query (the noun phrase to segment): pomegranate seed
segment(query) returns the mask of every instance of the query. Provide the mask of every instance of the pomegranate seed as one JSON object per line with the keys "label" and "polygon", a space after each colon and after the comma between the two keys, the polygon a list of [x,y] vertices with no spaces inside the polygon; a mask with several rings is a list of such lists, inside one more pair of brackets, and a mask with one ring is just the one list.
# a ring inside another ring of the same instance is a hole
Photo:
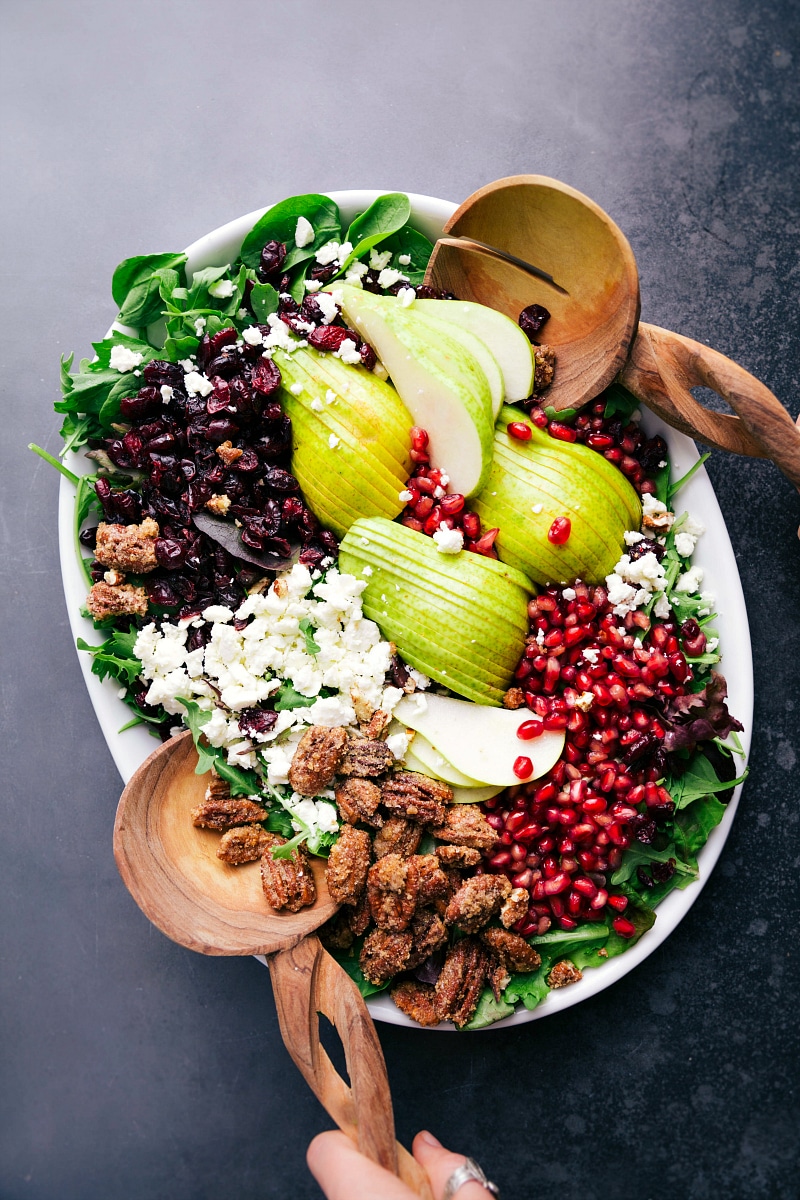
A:
{"label": "pomegranate seed", "polygon": [[515,759],[512,769],[515,775],[519,778],[524,780],[530,777],[533,771],[533,764],[530,758],[524,756],[520,756]]}
{"label": "pomegranate seed", "polygon": [[440,507],[443,513],[448,516],[455,516],[463,510],[465,502],[463,495],[457,493],[453,493],[444,497],[441,501]]}
{"label": "pomegranate seed", "polygon": [[631,921],[624,917],[620,916],[613,919],[612,925],[615,932],[622,937],[628,939],[634,936],[636,931],[635,927]]}
{"label": "pomegranate seed", "polygon": [[613,895],[609,895],[607,903],[611,907],[617,911],[622,912],[627,908],[628,902],[628,898],[622,895],[617,894]]}
{"label": "pomegranate seed", "polygon": [[545,727],[544,722],[540,720],[532,719],[524,722],[520,725],[517,731],[517,737],[523,740],[530,740],[540,736],[543,732]]}
{"label": "pomegranate seed", "polygon": [[429,439],[427,431],[423,428],[415,426],[411,428],[410,435],[413,448],[419,451],[425,450],[428,445]]}
{"label": "pomegranate seed", "polygon": [[552,523],[548,531],[548,540],[555,545],[563,545],[568,541],[571,534],[571,520],[566,517],[558,517]]}
{"label": "pomegranate seed", "polygon": [[479,517],[473,512],[464,512],[462,520],[462,525],[465,536],[469,539],[475,541],[480,537],[481,527],[481,523]]}
{"label": "pomegranate seed", "polygon": [[518,421],[509,423],[506,428],[509,435],[513,438],[520,441],[529,441],[532,436],[532,431],[530,426],[526,422]]}
{"label": "pomegranate seed", "polygon": [[578,436],[576,430],[562,423],[551,421],[548,428],[549,434],[556,439],[574,443]]}

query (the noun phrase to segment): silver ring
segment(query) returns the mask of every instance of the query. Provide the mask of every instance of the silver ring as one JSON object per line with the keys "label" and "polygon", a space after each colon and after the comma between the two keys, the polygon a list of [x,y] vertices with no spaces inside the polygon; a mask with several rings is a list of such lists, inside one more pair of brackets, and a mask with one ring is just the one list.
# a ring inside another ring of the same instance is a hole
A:
{"label": "silver ring", "polygon": [[463,1164],[456,1168],[446,1182],[442,1200],[452,1200],[458,1190],[467,1183],[472,1181],[479,1182],[493,1197],[499,1197],[499,1189],[496,1184],[488,1180],[485,1174],[477,1162],[471,1158],[466,1158]]}

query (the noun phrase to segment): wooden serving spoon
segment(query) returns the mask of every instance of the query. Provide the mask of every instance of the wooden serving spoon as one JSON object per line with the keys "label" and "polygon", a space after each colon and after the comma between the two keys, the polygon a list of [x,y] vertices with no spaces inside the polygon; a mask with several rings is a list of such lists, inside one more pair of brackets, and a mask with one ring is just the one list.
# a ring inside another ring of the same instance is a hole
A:
{"label": "wooden serving spoon", "polygon": [[[557,353],[556,375],[543,400],[557,411],[580,408],[616,379],[670,425],[707,444],[742,454],[770,458],[795,485],[800,488],[800,434],[788,412],[765,386],[735,362],[703,344],[661,328],[639,322],[640,305],[637,267],[630,245],[618,227],[597,204],[570,186],[544,176],[524,175],[497,180],[472,194],[448,220],[431,258],[424,282],[502,311],[516,320],[524,307],[538,302],[552,313],[542,337]],[[736,415],[708,410],[691,394],[692,387],[709,387],[730,405]],[[537,264],[537,275],[519,266],[511,257]],[[557,290],[541,276],[547,273],[562,286]]]}
{"label": "wooden serving spoon", "polygon": [[[373,1022],[356,985],[323,947],[313,932],[338,910],[327,891],[322,861],[311,859],[318,895],[314,905],[295,914],[275,911],[268,906],[262,890],[258,862],[232,867],[217,859],[218,834],[192,826],[190,810],[204,799],[205,779],[195,773],[197,755],[188,731],[161,746],[141,765],[122,792],[114,827],[114,856],[122,878],[141,910],[168,937],[187,948],[211,955],[266,955],[271,974],[281,1034],[291,1057],[330,1116],[366,1156],[403,1179],[423,1200],[433,1200],[426,1175],[410,1154],[395,1141],[392,1104],[385,1064]],[[333,1023],[343,1044],[350,1085],[341,1078],[319,1040],[319,1012]]]}

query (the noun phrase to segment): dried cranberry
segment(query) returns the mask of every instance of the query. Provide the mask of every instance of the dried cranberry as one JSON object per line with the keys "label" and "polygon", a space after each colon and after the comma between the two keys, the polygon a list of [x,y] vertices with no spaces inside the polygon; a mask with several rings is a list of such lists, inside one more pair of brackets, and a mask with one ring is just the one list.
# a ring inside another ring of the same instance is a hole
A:
{"label": "dried cranberry", "polygon": [[206,439],[213,444],[232,439],[239,433],[239,425],[229,418],[216,417],[208,423],[205,432]]}
{"label": "dried cranberry", "polygon": [[183,372],[179,364],[163,360],[153,359],[143,367],[142,374],[145,382],[158,388],[164,384],[175,386],[183,383]]}
{"label": "dried cranberry", "polygon": [[257,454],[254,450],[246,449],[243,453],[232,465],[232,469],[237,472],[248,474],[259,470],[261,465]]}
{"label": "dried cranberry", "polygon": [[281,374],[279,369],[272,359],[262,357],[253,369],[251,381],[253,388],[264,396],[272,396],[281,386]]}
{"label": "dried cranberry", "polygon": [[278,718],[278,713],[274,710],[253,707],[241,709],[238,719],[239,729],[244,736],[251,737],[255,734],[262,734],[269,733],[274,727]]}
{"label": "dried cranberry", "polygon": [[140,388],[137,395],[120,398],[120,414],[125,421],[138,420],[159,410],[162,403],[162,398],[158,389],[154,387]]}
{"label": "dried cranberry", "polygon": [[264,474],[264,482],[267,487],[281,494],[293,494],[300,491],[299,484],[295,477],[289,472],[279,467],[269,467]]}
{"label": "dried cranberry", "polygon": [[82,530],[79,536],[80,543],[87,548],[94,549],[96,542],[97,526],[93,526]]}
{"label": "dried cranberry", "polygon": [[212,354],[211,337],[207,334],[202,337],[197,349],[196,356],[197,368],[199,372],[204,372]]}
{"label": "dried cranberry", "polygon": [[349,339],[356,345],[358,341],[357,335],[351,331],[340,326],[329,325],[320,327],[308,334],[308,344],[321,351],[339,351],[344,340]]}
{"label": "dried cranberry", "polygon": [[232,326],[223,329],[210,337],[210,347],[212,354],[217,355],[225,346],[234,345],[238,338],[237,330]]}
{"label": "dried cranberry", "polygon": [[216,375],[228,379],[239,371],[241,365],[237,350],[233,347],[225,347],[222,353],[211,358],[207,364],[205,372],[209,379]]}
{"label": "dried cranberry", "polygon": [[219,375],[214,375],[211,380],[213,384],[214,390],[208,397],[206,401],[206,407],[207,411],[211,416],[227,409],[230,403],[230,388],[228,382]]}
{"label": "dried cranberry", "polygon": [[550,317],[550,312],[542,306],[537,304],[530,304],[519,313],[518,324],[531,342],[535,342],[535,337]]}
{"label": "dried cranberry", "polygon": [[362,365],[369,371],[373,371],[377,362],[377,356],[373,348],[367,342],[362,342],[359,347],[359,353]]}
{"label": "dried cranberry", "polygon": [[155,542],[155,557],[160,566],[170,569],[175,569],[184,566],[186,554],[188,547],[174,538],[158,538]]}
{"label": "dried cranberry", "polygon": [[665,553],[665,547],[653,538],[643,538],[641,541],[637,542],[627,550],[629,557],[632,562],[643,557],[646,554],[652,552],[660,562]]}
{"label": "dried cranberry", "polygon": [[272,240],[266,243],[262,250],[257,275],[262,282],[268,281],[270,277],[280,271],[286,256],[286,247],[284,243]]}
{"label": "dried cranberry", "polygon": [[179,598],[173,589],[167,581],[158,579],[148,579],[146,586],[147,593],[150,600],[153,604],[169,608],[177,606],[179,602]]}

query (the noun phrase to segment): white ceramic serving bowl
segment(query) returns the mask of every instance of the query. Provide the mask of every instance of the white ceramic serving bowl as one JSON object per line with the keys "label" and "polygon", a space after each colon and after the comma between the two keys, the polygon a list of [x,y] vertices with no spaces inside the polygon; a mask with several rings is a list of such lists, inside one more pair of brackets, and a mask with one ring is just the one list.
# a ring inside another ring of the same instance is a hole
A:
{"label": "white ceramic serving bowl", "polygon": [[[693,561],[705,569],[704,588],[716,594],[719,617],[716,623],[724,656],[722,668],[728,683],[730,709],[743,724],[742,745],[749,755],[753,707],[753,677],[749,630],[740,579],[725,523],[706,471],[701,468],[679,495],[678,512],[686,509],[706,526],[706,533],[700,538]],[[742,785],[737,786],[721,823],[714,829],[700,855],[700,879],[686,889],[673,891],[659,906],[656,924],[631,950],[585,973],[581,981],[552,994],[532,1012],[523,1009],[487,1028],[493,1030],[528,1022],[559,1012],[603,990],[631,971],[666,939],[692,907],[720,855],[735,815]],[[111,753],[125,782],[156,746],[152,737],[142,726],[120,733],[120,728],[130,719],[130,711],[118,696],[119,685],[110,680],[102,682],[92,673],[89,655],[79,652],[81,667],[96,715]],[[76,559],[72,535],[74,488],[62,476],[59,503],[59,537],[62,575],[72,634],[92,642],[98,637],[91,623],[79,615],[87,589]],[[244,238],[264,209],[243,216],[203,236],[187,248],[188,271],[233,261]],[[645,411],[642,423],[648,434],[661,433],[669,447],[674,478],[680,478],[699,457],[695,443]],[[409,192],[414,225],[434,242],[457,204]],[[329,192],[341,209],[343,228],[386,189]],[[388,996],[377,995],[366,1002],[374,1019],[422,1029],[397,1009]],[[73,453],[66,464],[77,474],[86,473],[86,459]],[[452,1031],[453,1025],[436,1027]]]}

